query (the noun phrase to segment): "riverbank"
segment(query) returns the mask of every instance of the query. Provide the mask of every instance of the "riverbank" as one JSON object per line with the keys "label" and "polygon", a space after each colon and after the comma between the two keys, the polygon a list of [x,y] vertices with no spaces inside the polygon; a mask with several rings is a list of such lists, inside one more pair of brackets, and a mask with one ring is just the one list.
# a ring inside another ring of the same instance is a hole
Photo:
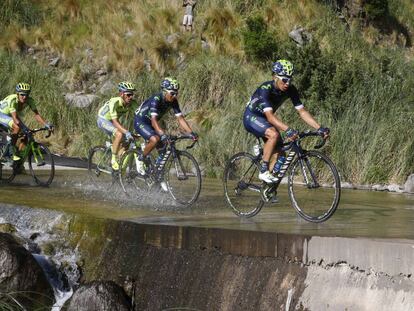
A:
{"label": "riverbank", "polygon": [[125,288],[136,310],[162,310],[174,308],[202,310],[346,310],[410,310],[414,302],[414,281],[412,275],[412,263],[414,259],[414,239],[396,239],[325,237],[316,235],[290,234],[231,229],[143,224],[128,221],[104,219],[44,210],[1,205],[0,210],[1,222],[10,222],[22,227],[27,226],[38,233],[38,242],[46,233],[54,236],[59,243],[51,241],[47,243],[50,256],[66,247],[77,252],[81,284],[97,280],[110,280]]}

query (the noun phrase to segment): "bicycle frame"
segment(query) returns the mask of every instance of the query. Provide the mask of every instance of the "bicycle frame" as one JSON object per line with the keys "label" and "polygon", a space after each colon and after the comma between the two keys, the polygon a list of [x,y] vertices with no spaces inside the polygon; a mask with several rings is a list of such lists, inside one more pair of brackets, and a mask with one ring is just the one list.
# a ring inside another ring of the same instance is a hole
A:
{"label": "bicycle frame", "polygon": [[[305,181],[309,188],[316,188],[320,185],[315,181],[317,180],[312,169],[307,161],[305,159],[305,164],[308,168],[312,178],[313,182],[311,186],[310,185],[308,177],[304,169],[303,160],[306,151],[300,145],[301,139],[310,136],[320,136],[315,132],[306,131],[306,132],[301,133],[298,139],[292,142],[283,143],[282,151],[292,150],[288,154],[285,161],[277,175],[277,179],[275,183],[270,184],[266,192],[271,192],[276,191],[282,180],[285,176],[291,164],[295,160],[296,154],[299,158],[299,161],[301,161],[301,168]],[[320,149],[326,142],[324,139],[323,142],[313,147],[316,149]],[[262,151],[256,158],[259,162],[262,156]]]}

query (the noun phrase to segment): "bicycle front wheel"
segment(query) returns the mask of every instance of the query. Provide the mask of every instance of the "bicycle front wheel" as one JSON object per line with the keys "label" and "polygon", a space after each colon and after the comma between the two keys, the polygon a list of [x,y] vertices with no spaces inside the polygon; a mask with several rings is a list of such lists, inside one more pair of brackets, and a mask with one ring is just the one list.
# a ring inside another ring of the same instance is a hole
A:
{"label": "bicycle front wheel", "polygon": [[92,182],[97,186],[112,186],[114,179],[112,175],[111,158],[112,156],[111,149],[104,146],[96,146],[90,150],[88,158],[88,171]]}
{"label": "bicycle front wheel", "polygon": [[121,165],[120,181],[123,191],[129,195],[142,194],[148,191],[148,186],[145,180],[145,178],[138,174],[137,167],[137,160],[139,156],[139,152],[135,150],[129,150],[124,153],[120,161]]}
{"label": "bicycle front wheel", "polygon": [[[48,148],[42,144],[36,142],[34,146],[30,152],[28,156],[28,162],[30,171],[34,181],[39,185],[45,187],[49,186],[52,182],[54,177],[55,171],[54,160],[52,155]],[[30,144],[28,147],[30,148]]]}
{"label": "bicycle front wheel", "polygon": [[261,193],[262,181],[259,180],[258,176],[260,169],[258,161],[251,155],[248,153],[242,152],[233,156],[227,163],[225,169],[223,178],[225,195],[227,202],[230,206],[235,214],[242,217],[253,217],[260,211],[264,204]]}
{"label": "bicycle front wheel", "polygon": [[325,221],[330,218],[338,207],[340,196],[340,178],[336,168],[332,161],[324,154],[320,152],[312,150],[307,152],[302,158],[298,158],[292,163],[288,181],[288,190],[292,205],[300,216],[308,221],[317,223]]}
{"label": "bicycle front wheel", "polygon": [[192,155],[185,151],[176,150],[176,157],[171,156],[165,166],[165,181],[169,191],[174,200],[181,204],[188,206],[192,204],[197,200],[201,190],[201,172],[198,163]]}

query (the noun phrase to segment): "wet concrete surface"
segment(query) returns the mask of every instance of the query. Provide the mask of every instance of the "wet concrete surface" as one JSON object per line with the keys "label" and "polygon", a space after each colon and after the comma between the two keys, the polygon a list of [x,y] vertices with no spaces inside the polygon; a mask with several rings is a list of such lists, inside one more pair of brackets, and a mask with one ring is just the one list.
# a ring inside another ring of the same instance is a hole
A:
{"label": "wet concrete surface", "polygon": [[18,176],[12,185],[1,185],[0,202],[90,215],[100,218],[122,219],[145,224],[151,224],[244,230],[323,236],[329,236],[414,239],[414,195],[356,190],[343,190],[339,207],[333,217],[324,223],[318,224],[309,223],[299,217],[291,206],[286,189],[282,184],[279,194],[279,203],[266,205],[258,215],[249,219],[241,219],[234,214],[225,202],[221,180],[211,179],[204,179],[201,193],[198,202],[192,208],[184,208],[176,205],[168,194],[150,193],[146,197],[132,198],[125,195],[117,184],[109,189],[105,186],[97,188],[92,186],[85,171],[81,170],[58,170],[54,181],[48,189],[31,185],[30,176]]}

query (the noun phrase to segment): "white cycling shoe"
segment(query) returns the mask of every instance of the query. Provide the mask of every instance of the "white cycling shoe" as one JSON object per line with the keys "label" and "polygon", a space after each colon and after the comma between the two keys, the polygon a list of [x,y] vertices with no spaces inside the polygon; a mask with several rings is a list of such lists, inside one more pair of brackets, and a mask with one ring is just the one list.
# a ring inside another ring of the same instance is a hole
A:
{"label": "white cycling shoe", "polygon": [[160,184],[161,188],[164,192],[168,192],[168,188],[166,182],[165,181],[161,181]]}
{"label": "white cycling shoe", "polygon": [[145,166],[144,162],[137,159],[136,158],[136,163],[137,173],[141,175],[146,175]]}
{"label": "white cycling shoe", "polygon": [[276,177],[269,172],[269,171],[265,171],[267,172],[261,173],[259,175],[259,179],[265,182],[266,183],[275,183],[277,181],[277,177]]}

